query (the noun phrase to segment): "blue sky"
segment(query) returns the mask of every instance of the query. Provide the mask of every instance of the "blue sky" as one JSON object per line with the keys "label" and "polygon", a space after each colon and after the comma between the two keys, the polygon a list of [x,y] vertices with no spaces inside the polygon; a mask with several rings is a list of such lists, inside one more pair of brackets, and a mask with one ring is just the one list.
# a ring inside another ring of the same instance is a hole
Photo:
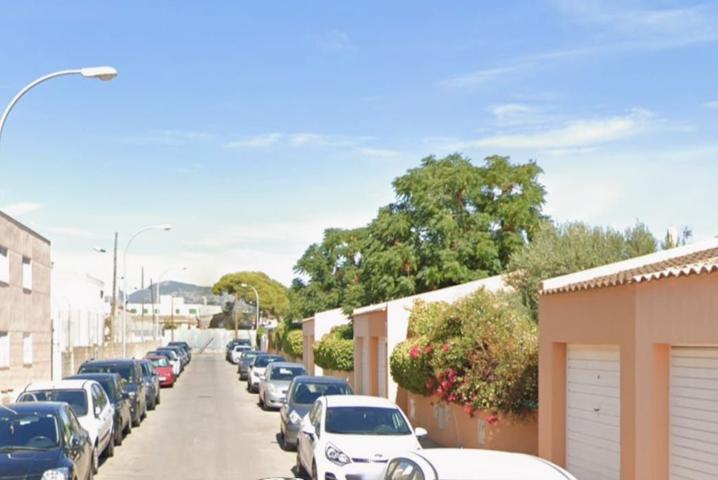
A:
{"label": "blue sky", "polygon": [[659,236],[671,225],[689,225],[699,240],[718,234],[718,218],[713,214],[714,180],[718,175],[718,6],[709,2],[595,2],[566,0],[543,2],[269,2],[14,2],[4,5],[0,23],[0,105],[27,82],[53,70],[93,65],[114,65],[121,75],[109,84],[70,76],[35,88],[13,111],[0,144],[0,208],[51,238],[58,268],[83,270],[108,279],[110,258],[91,252],[94,244],[109,248],[113,231],[119,231],[122,245],[130,233],[147,224],[172,223],[174,231],[145,233],[131,248],[129,280],[136,286],[140,263],[151,277],[173,265],[189,267],[171,277],[207,284],[229,270],[262,270],[288,284],[296,258],[328,227],[354,227],[370,221],[379,206],[392,200],[391,180],[427,156],[460,151],[478,162],[491,153],[509,155],[516,161],[536,160],[545,170],[542,180],[549,191],[546,212],[561,220],[577,220],[623,228],[640,218]]}

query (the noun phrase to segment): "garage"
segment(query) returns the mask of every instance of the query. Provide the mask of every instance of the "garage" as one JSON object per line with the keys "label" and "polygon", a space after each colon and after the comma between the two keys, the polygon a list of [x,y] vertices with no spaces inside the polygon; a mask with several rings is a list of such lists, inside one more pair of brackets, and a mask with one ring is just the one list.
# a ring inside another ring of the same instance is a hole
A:
{"label": "garage", "polygon": [[578,345],[570,344],[567,346],[566,377],[566,465],[568,470],[582,480],[618,480],[620,476],[620,356],[618,347],[612,346]]}
{"label": "garage", "polygon": [[694,480],[715,479],[718,468],[718,347],[672,347],[671,352],[670,379],[670,480]]}

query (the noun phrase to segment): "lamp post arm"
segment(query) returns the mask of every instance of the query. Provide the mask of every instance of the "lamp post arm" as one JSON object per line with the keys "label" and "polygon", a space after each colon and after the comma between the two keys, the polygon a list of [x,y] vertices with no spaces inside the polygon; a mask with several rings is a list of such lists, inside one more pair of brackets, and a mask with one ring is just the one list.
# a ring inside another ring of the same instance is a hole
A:
{"label": "lamp post arm", "polygon": [[68,70],[61,70],[41,77],[28,84],[19,91],[6,107],[0,119],[0,138],[1,140],[4,126],[7,118],[17,102],[29,91],[36,86],[44,82],[60,76],[74,75],[83,73],[81,69],[70,69]]}

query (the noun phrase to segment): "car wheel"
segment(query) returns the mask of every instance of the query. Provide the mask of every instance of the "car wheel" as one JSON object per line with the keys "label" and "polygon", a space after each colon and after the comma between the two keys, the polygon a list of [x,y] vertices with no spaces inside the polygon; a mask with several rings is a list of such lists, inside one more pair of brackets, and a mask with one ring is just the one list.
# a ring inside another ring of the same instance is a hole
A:
{"label": "car wheel", "polygon": [[89,467],[88,472],[86,478],[88,480],[93,480],[94,478],[94,473],[91,467],[90,469]]}
{"label": "car wheel", "polygon": [[124,437],[126,430],[126,428],[124,433],[121,429],[119,429],[115,432],[115,436],[114,441],[115,446],[121,446],[123,442]]}
{"label": "car wheel", "polygon": [[92,453],[92,463],[91,470],[93,475],[97,473],[99,469],[99,452],[97,451],[97,447],[94,447]]}
{"label": "car wheel", "polygon": [[312,472],[311,479],[314,480],[318,480],[318,475],[317,470],[316,461],[313,461],[312,466]]}
{"label": "car wheel", "polygon": [[147,412],[148,408],[146,403],[141,416],[140,419],[142,422],[147,416]]}
{"label": "car wheel", "polygon": [[148,403],[147,408],[147,410],[151,411],[155,409],[156,405],[156,399],[153,399],[152,402]]}
{"label": "car wheel", "polygon": [[[140,415],[136,415],[136,417],[131,420],[131,427],[139,427],[141,422]],[[131,432],[131,429],[130,430]]]}
{"label": "car wheel", "polygon": [[297,450],[296,461],[296,471],[297,477],[299,477],[303,478],[306,476],[306,472],[302,464],[300,456],[299,450]]}
{"label": "car wheel", "polygon": [[161,404],[160,403],[161,398],[160,395],[159,390],[155,401],[156,406],[157,405]]}
{"label": "car wheel", "polygon": [[[105,458],[110,458],[114,456],[114,446],[115,448],[114,440],[115,439],[111,438],[106,447],[104,454]],[[115,436],[113,431],[112,437],[116,437]]]}

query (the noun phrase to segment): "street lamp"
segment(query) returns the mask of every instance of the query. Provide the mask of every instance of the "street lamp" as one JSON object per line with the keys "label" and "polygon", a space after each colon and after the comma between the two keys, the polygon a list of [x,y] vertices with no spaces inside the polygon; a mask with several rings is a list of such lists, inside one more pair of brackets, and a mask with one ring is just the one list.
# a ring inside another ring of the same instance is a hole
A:
{"label": "street lamp", "polygon": [[259,324],[260,317],[259,302],[259,295],[257,289],[252,286],[242,282],[241,287],[247,288],[251,288],[254,291],[256,299],[256,315],[255,330],[258,328]]}
{"label": "street lamp", "polygon": [[104,81],[109,81],[115,78],[119,74],[115,68],[108,66],[101,66],[99,67],[89,67],[77,69],[73,69],[58,71],[39,78],[28,84],[19,91],[6,107],[0,119],[0,140],[2,136],[3,129],[9,114],[17,102],[30,90],[36,86],[44,82],[58,77],[70,75],[80,75],[86,78],[92,78]]}
{"label": "street lamp", "polygon": [[131,236],[126,245],[123,254],[123,288],[124,292],[123,303],[123,314],[122,331],[123,357],[127,357],[127,305],[128,301],[127,282],[127,253],[130,246],[134,239],[141,234],[147,231],[153,230],[168,231],[172,229],[172,225],[154,225],[152,226],[147,226],[140,229]]}

